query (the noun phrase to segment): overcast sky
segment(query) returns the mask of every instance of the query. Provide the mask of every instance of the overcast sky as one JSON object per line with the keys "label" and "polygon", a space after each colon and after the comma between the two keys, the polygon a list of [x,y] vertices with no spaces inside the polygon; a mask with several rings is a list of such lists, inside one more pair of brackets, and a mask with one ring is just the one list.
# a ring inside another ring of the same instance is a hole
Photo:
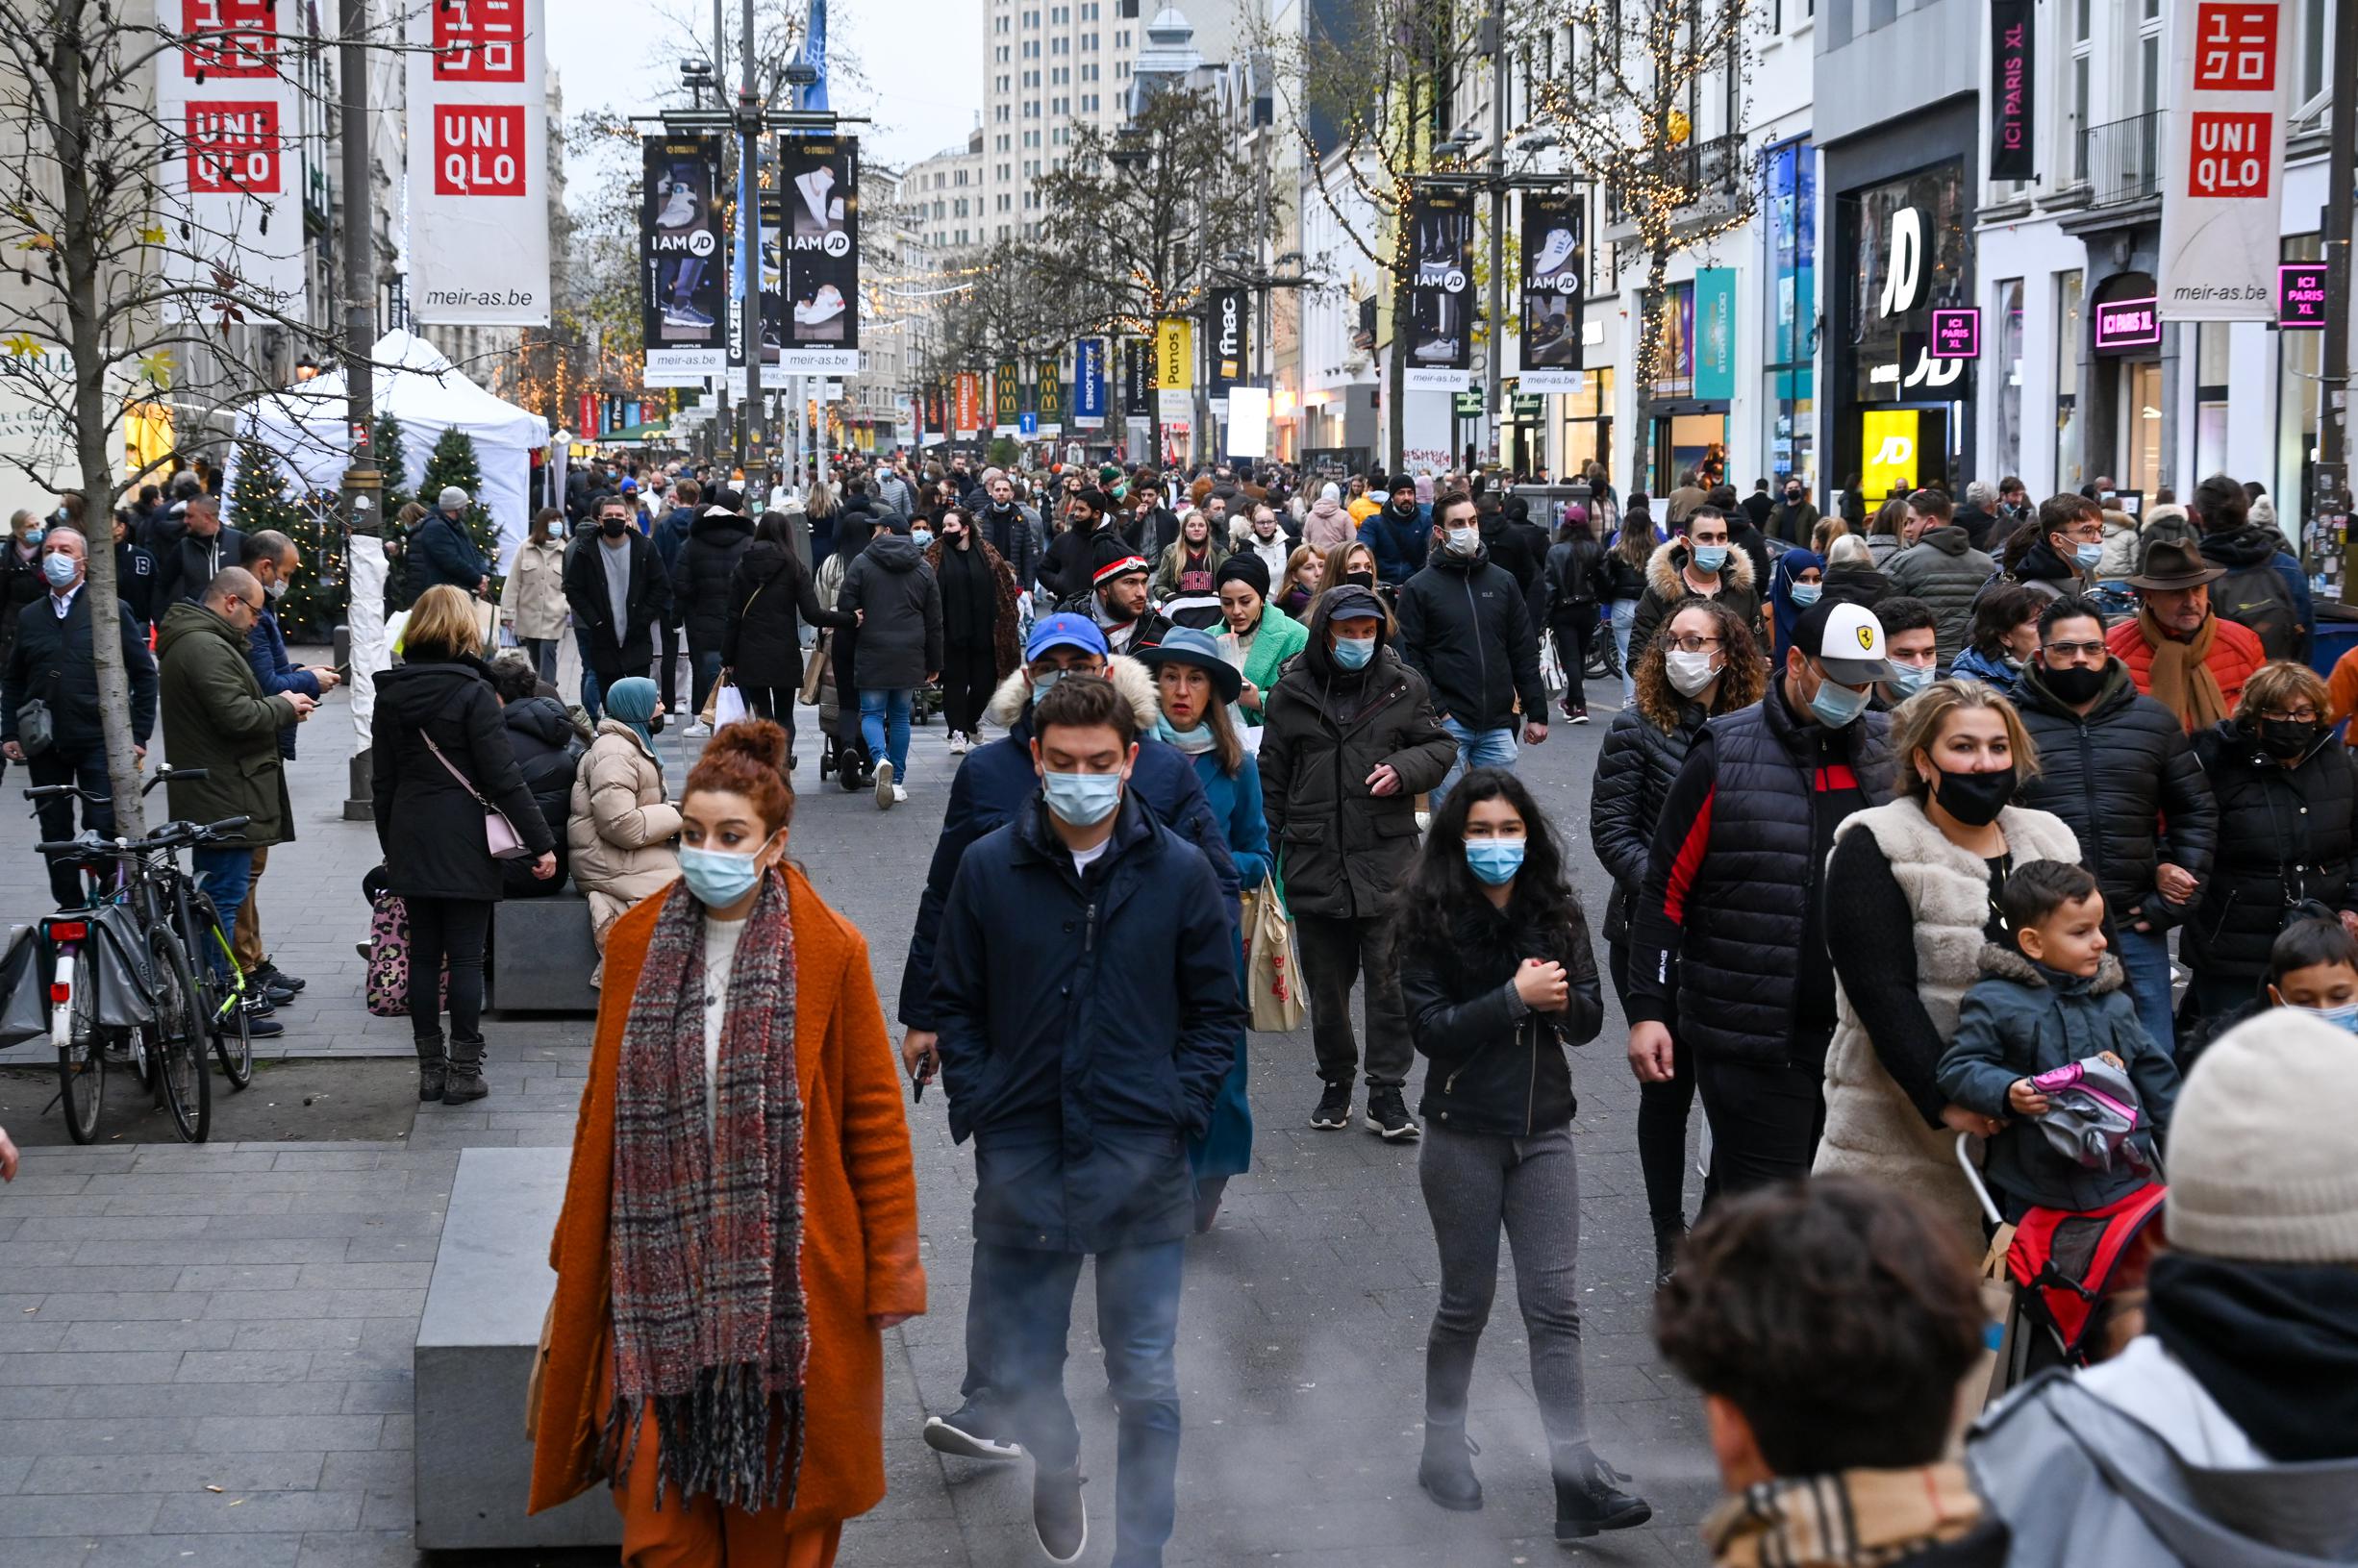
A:
{"label": "overcast sky", "polygon": [[[982,7],[977,0],[831,0],[831,47],[854,54],[871,86],[862,89],[837,85],[831,100],[838,113],[867,113],[875,123],[857,127],[866,158],[897,168],[963,141],[975,125],[982,99]],[[680,25],[671,15],[695,15],[709,35],[710,0],[551,0],[550,66],[560,73],[567,115],[604,107],[625,113],[649,112],[663,89],[675,84]],[[742,0],[725,0],[734,15]]]}

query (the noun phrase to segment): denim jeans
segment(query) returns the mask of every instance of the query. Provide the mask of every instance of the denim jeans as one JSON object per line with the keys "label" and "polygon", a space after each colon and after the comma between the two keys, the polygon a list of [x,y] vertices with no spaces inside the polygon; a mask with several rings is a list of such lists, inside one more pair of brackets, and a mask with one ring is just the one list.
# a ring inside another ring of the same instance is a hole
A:
{"label": "denim jeans", "polygon": [[[1515,730],[1511,727],[1477,731],[1465,726],[1453,718],[1445,718],[1441,722],[1457,744],[1457,759],[1440,785],[1430,792],[1430,805],[1436,812],[1459,778],[1471,768],[1488,767],[1513,768],[1518,756]],[[1544,712],[1537,716],[1538,722],[1545,722]]]}
{"label": "denim jeans", "polygon": [[[249,888],[252,871],[253,850],[243,846],[227,848],[197,848],[191,852],[198,887],[212,898],[225,929],[233,931]],[[210,962],[216,979],[229,980],[229,955],[210,943],[201,957]]]}
{"label": "denim jeans", "polygon": [[691,717],[701,714],[706,702],[717,681],[722,666],[720,653],[715,650],[691,655]]}
{"label": "denim jeans", "polygon": [[[1114,1568],[1148,1568],[1159,1563],[1173,1524],[1181,1420],[1175,1367],[1175,1337],[1181,1293],[1185,1242],[1176,1240],[1095,1254],[1098,1329],[1109,1382],[1119,1412]],[[1012,1432],[1044,1471],[1067,1471],[1079,1462],[1079,1434],[1063,1384],[1071,1305],[1084,1255],[1027,1250],[978,1242],[974,1250],[972,1289],[997,1329],[994,1369]]]}
{"label": "denim jeans", "polygon": [[[111,782],[103,745],[73,753],[55,747],[28,760],[29,781],[37,787],[69,783],[102,797],[111,794]],[[37,808],[40,840],[63,841],[74,837],[77,804],[83,825],[105,838],[115,835],[115,820],[111,799],[80,803],[73,795],[43,799]],[[52,896],[58,909],[79,908],[88,902],[84,889],[84,873],[68,862],[53,859],[47,864]]]}
{"label": "denim jeans", "polygon": [[2115,949],[2126,973],[2127,984],[2138,1017],[2151,1039],[2167,1054],[2175,1058],[2175,1030],[2167,933],[2157,932],[2140,933],[2123,927],[2117,932]]}
{"label": "denim jeans", "polygon": [[891,690],[862,688],[859,693],[859,711],[862,736],[871,760],[888,758],[893,768],[895,782],[905,783],[914,692],[907,689]]}
{"label": "denim jeans", "polygon": [[518,638],[519,646],[533,661],[540,681],[554,684],[558,674],[559,645],[555,638]]}
{"label": "denim jeans", "polygon": [[600,719],[602,689],[592,663],[591,638],[587,629],[577,626],[574,633],[581,660],[581,703],[592,726]]}
{"label": "denim jeans", "polygon": [[1642,600],[1614,600],[1611,604],[1612,633],[1622,675],[1623,695],[1622,708],[1634,705],[1634,687],[1630,645],[1631,631]]}

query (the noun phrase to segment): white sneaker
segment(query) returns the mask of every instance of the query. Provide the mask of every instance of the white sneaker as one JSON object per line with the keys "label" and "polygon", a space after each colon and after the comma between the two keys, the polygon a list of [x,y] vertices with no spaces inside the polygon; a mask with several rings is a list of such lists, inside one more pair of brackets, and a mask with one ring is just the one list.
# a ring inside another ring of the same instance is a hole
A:
{"label": "white sneaker", "polygon": [[713,733],[712,729],[699,720],[689,723],[684,732],[684,737],[692,739],[709,737]]}
{"label": "white sneaker", "polygon": [[969,740],[966,734],[962,732],[952,732],[949,736],[949,752],[955,756],[965,756],[969,748]]}
{"label": "white sneaker", "polygon": [[1559,270],[1571,256],[1574,241],[1568,228],[1554,228],[1545,236],[1543,248],[1532,269],[1532,276],[1543,279]]}
{"label": "white sneaker", "polygon": [[899,799],[906,799],[904,795],[893,783],[894,769],[891,761],[879,759],[875,765],[874,774],[874,797],[879,809],[888,809]]}
{"label": "white sneaker", "polygon": [[665,229],[681,229],[692,223],[698,215],[699,205],[692,190],[686,184],[676,184],[671,187],[665,202],[657,218],[657,226]]}
{"label": "white sneaker", "polygon": [[909,798],[908,793],[904,787],[896,784],[891,786],[891,799],[894,804],[906,803]]}
{"label": "white sneaker", "polygon": [[827,225],[829,194],[835,182],[834,172],[830,166],[822,165],[797,177],[794,183],[814,221],[823,228]]}
{"label": "white sneaker", "polygon": [[843,297],[836,286],[830,284],[819,286],[810,302],[797,302],[793,309],[793,317],[797,323],[814,326],[826,322],[842,313],[845,307]]}

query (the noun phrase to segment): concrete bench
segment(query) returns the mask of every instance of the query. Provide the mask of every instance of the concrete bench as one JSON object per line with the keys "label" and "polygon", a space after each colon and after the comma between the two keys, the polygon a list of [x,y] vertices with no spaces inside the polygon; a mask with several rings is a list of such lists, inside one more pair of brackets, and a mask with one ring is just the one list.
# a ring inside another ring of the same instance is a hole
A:
{"label": "concrete bench", "polygon": [[494,906],[488,977],[489,1005],[501,1012],[549,1012],[595,1014],[599,993],[589,982],[598,960],[588,904],[580,894],[568,892],[541,898],[503,900]]}
{"label": "concrete bench", "polygon": [[526,1386],[556,1278],[547,1263],[548,1245],[561,1208],[570,1151],[562,1147],[464,1150],[461,1157],[414,1354],[415,1545],[425,1550],[619,1545],[621,1522],[604,1486],[555,1509],[526,1517],[533,1451],[524,1434]]}

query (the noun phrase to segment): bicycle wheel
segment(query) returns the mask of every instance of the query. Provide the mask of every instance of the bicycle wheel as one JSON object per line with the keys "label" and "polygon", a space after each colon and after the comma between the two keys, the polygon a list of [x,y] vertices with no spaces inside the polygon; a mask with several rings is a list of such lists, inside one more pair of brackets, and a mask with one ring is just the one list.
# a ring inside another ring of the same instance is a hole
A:
{"label": "bicycle wheel", "polygon": [[211,1090],[199,1013],[201,1003],[179,941],[167,928],[158,927],[148,933],[156,983],[156,1020],[148,1026],[158,1085],[183,1142],[204,1142],[209,1137]]}
{"label": "bicycle wheel", "polygon": [[94,1142],[98,1129],[104,1089],[105,1064],[103,1045],[94,1022],[94,1010],[85,976],[77,975],[70,1004],[68,1043],[58,1051],[62,1103],[70,1138],[78,1146]]}
{"label": "bicycle wheel", "polygon": [[[198,937],[191,945],[192,963],[204,968],[207,1029],[221,1068],[233,1090],[241,1090],[250,1084],[253,1074],[253,1051],[249,1026],[243,1006],[243,985],[230,935],[210,897],[198,893],[192,900]],[[217,952],[233,979],[226,984],[213,981],[210,958]]]}

